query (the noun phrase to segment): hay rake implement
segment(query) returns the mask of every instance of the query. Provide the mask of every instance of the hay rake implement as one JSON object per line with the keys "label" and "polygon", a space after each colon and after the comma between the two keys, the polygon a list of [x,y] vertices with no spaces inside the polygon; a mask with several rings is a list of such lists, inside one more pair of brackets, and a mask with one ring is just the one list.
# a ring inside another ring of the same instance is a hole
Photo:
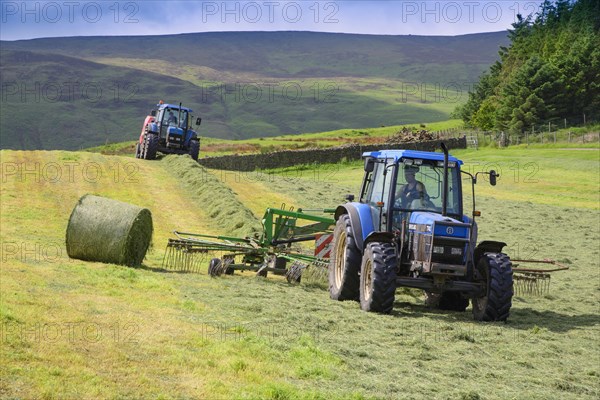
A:
{"label": "hay rake implement", "polygon": [[[328,251],[332,236],[331,232],[335,222],[332,216],[334,209],[302,210],[285,209],[285,204],[280,209],[268,208],[262,218],[263,232],[255,237],[238,238],[225,236],[217,236],[185,232],[175,231],[174,238],[169,239],[163,260],[163,268],[185,272],[202,272],[205,261],[208,261],[208,274],[215,277],[225,274],[231,275],[236,271],[253,271],[258,276],[266,276],[269,272],[278,275],[284,275],[289,282],[299,282],[304,271],[311,266],[318,274],[325,276],[329,259]],[[300,244],[315,241],[315,249]]]}
{"label": "hay rake implement", "polygon": [[[539,260],[517,259],[513,259],[513,272],[514,290],[516,295],[543,295],[549,293],[550,289],[551,277],[550,273],[569,269],[569,267],[559,263],[554,260]],[[548,269],[520,268],[517,262],[528,264],[533,263],[538,263],[556,265],[558,268]]]}

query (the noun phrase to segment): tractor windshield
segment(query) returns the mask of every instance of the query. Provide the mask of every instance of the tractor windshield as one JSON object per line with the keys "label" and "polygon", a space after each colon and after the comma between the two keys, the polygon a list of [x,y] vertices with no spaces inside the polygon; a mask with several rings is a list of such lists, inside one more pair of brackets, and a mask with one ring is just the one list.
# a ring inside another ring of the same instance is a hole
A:
{"label": "tractor windshield", "polygon": [[[395,193],[394,212],[418,211],[430,211],[438,213],[442,213],[442,199],[444,170],[442,162],[423,162],[418,165],[404,163],[400,163],[398,173]],[[447,213],[460,218],[462,211],[461,204],[459,171],[456,166],[449,168],[448,181],[448,190]]]}
{"label": "tractor windshield", "polygon": [[162,121],[162,126],[171,126],[178,127],[183,129],[187,129],[188,117],[188,112],[185,110],[181,110],[173,108],[165,108],[164,115]]}

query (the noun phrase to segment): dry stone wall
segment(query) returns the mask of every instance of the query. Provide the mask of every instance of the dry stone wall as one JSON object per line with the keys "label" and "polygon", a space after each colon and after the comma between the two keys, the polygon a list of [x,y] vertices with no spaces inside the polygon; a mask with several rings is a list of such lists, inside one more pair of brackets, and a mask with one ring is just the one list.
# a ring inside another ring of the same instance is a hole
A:
{"label": "dry stone wall", "polygon": [[[306,164],[323,164],[336,163],[344,160],[360,160],[364,152],[386,149],[405,149],[427,151],[433,151],[440,148],[441,140],[396,144],[363,145],[351,145],[322,149],[288,150],[262,154],[232,155],[216,157],[199,158],[198,162],[204,166],[210,168],[237,171],[253,171],[257,169],[271,169]],[[466,149],[466,137],[460,138],[443,139],[449,149]]]}

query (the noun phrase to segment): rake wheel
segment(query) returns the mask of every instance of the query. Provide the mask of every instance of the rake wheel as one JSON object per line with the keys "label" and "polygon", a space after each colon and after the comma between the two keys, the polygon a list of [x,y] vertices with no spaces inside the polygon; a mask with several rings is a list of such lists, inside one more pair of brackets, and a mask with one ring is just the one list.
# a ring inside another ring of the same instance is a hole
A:
{"label": "rake wheel", "polygon": [[209,262],[208,273],[211,277],[217,277],[221,275],[223,271],[222,267],[222,263],[221,259],[217,258],[214,258]]}

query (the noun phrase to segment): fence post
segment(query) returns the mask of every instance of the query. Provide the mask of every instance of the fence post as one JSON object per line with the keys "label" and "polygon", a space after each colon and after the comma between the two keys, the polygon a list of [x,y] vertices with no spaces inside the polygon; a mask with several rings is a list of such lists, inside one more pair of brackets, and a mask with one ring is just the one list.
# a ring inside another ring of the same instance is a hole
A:
{"label": "fence post", "polygon": [[572,142],[571,141],[571,133],[569,130],[568,135],[568,143]]}

